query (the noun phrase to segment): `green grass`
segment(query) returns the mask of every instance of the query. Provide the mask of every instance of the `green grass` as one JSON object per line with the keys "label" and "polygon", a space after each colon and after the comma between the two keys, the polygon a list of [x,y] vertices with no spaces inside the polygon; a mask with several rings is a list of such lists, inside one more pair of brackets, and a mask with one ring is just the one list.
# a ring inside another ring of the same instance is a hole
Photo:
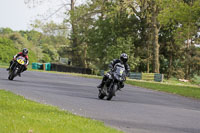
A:
{"label": "green grass", "polygon": [[0,61],[0,68],[8,68],[9,64],[7,63],[1,63]]}
{"label": "green grass", "polygon": [[160,91],[166,92],[179,95],[192,98],[199,99],[200,99],[200,87],[198,86],[192,85],[188,85],[178,84],[170,83],[162,82],[164,83],[154,82],[141,81],[131,80],[127,80],[126,83],[136,86],[137,86],[141,87],[155,90]]}
{"label": "green grass", "polygon": [[164,82],[162,82],[168,84],[181,85],[188,85],[186,86],[190,85],[188,86],[193,85],[194,86],[195,85],[199,85],[192,82],[184,82],[177,80],[179,79],[174,78],[170,78],[169,80],[164,79]]}
{"label": "green grass", "polygon": [[102,122],[74,115],[68,112],[61,110],[60,110],[56,107],[40,104],[39,103],[24,99],[22,96],[19,96],[7,91],[1,90],[0,91],[0,133],[118,133],[123,132],[105,126]]}

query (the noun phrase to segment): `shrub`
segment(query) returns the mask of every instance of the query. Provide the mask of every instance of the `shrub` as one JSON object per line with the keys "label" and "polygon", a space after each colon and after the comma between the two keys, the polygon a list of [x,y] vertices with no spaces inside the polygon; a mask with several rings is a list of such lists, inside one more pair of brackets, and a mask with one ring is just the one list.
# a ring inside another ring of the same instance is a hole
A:
{"label": "shrub", "polygon": [[14,55],[19,51],[16,49],[15,48],[12,41],[11,40],[6,38],[0,37],[0,52],[1,50],[0,55],[0,62],[6,63],[10,62],[10,61]]}
{"label": "shrub", "polygon": [[192,83],[200,85],[200,76],[196,75],[191,79]]}

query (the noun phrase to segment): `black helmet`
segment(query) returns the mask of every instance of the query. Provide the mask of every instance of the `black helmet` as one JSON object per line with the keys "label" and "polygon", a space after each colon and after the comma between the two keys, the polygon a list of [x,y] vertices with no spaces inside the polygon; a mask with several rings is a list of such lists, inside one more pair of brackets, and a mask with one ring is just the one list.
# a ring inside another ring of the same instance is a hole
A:
{"label": "black helmet", "polygon": [[22,51],[23,55],[27,55],[28,53],[28,49],[26,48],[25,47]]}
{"label": "black helmet", "polygon": [[126,53],[122,53],[120,56],[120,60],[124,63],[126,63],[128,60],[128,55]]}

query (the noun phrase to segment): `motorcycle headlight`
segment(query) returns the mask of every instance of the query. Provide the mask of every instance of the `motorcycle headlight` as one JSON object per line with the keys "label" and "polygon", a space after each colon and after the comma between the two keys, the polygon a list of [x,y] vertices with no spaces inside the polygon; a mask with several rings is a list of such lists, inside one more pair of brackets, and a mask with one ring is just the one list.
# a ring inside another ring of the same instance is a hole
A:
{"label": "motorcycle headlight", "polygon": [[121,77],[117,75],[116,76],[115,78],[119,81],[121,81]]}
{"label": "motorcycle headlight", "polygon": [[119,80],[122,81],[124,80],[123,77],[120,77]]}
{"label": "motorcycle headlight", "polygon": [[112,76],[110,75],[107,77],[110,79],[112,79]]}
{"label": "motorcycle headlight", "polygon": [[118,78],[117,74],[115,72],[113,76],[116,78]]}

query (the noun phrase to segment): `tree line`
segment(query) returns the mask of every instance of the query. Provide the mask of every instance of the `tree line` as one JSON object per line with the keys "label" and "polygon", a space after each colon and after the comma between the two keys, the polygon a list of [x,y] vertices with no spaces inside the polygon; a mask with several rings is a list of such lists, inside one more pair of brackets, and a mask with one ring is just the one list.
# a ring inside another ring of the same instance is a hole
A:
{"label": "tree line", "polygon": [[0,28],[0,62],[3,63],[9,63],[11,59],[12,59],[14,55],[22,51],[23,48],[28,48],[29,52],[29,57],[30,63],[37,62],[43,63],[50,62],[59,62],[59,57],[64,56],[65,56],[63,52],[62,51],[62,46],[63,44],[67,44],[68,40],[67,38],[62,35],[58,35],[44,34],[44,33],[33,30],[27,31],[13,31],[12,29],[8,28]]}
{"label": "tree line", "polygon": [[[67,1],[66,6],[70,6],[70,10],[66,10],[65,14],[69,16],[63,19],[63,24],[56,24],[53,22],[44,23],[37,19],[32,25],[34,30],[28,31],[20,31],[14,34],[18,34],[27,40],[28,40],[30,48],[32,49],[36,60],[42,62],[50,61],[53,62],[58,62],[60,57],[72,60],[73,67],[74,66],[89,68],[96,70],[104,69],[104,70],[108,69],[108,65],[113,58],[119,58],[120,54],[124,52],[129,55],[129,63],[132,72],[163,73],[168,78],[173,77],[190,79],[195,75],[200,75],[200,48],[198,47],[200,35],[200,0],[86,0],[85,4],[76,5],[75,0]],[[9,39],[13,40],[10,36]]]}
{"label": "tree line", "polygon": [[[200,52],[198,47],[195,47],[199,44],[200,30],[200,0],[91,0],[84,4],[80,5],[74,8],[74,5],[69,12],[70,16],[70,22],[72,29],[70,35],[72,49],[71,58],[74,59],[74,63],[79,66],[106,69],[110,61],[114,58],[119,58],[120,53],[126,52],[129,56],[129,62],[132,71],[139,72],[145,72],[164,73],[168,79],[172,76],[189,79],[197,73],[199,76],[200,62]],[[74,0],[71,0],[71,4],[73,4]]]}

